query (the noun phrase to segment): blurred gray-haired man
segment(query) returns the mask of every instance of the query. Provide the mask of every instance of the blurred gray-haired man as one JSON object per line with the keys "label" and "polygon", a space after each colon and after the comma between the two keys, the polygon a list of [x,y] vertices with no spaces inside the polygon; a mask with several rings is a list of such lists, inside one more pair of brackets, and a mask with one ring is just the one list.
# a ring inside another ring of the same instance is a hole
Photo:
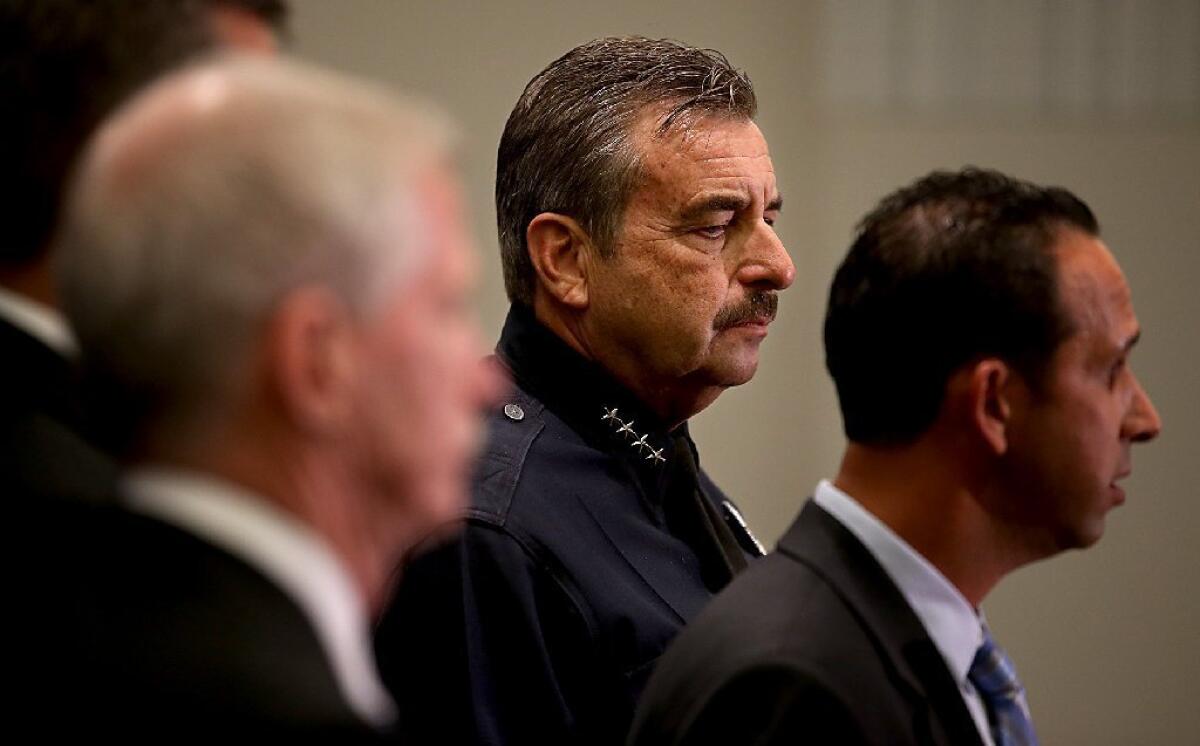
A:
{"label": "blurred gray-haired man", "polygon": [[482,408],[497,393],[493,375],[479,364],[479,339],[469,306],[475,262],[462,220],[448,124],[426,108],[356,82],[290,62],[227,58],[192,68],[154,85],[106,124],[87,151],[57,248],[62,297],[92,382],[124,412],[123,442],[130,466],[121,484],[122,511],[100,517],[104,527],[64,542],[64,556],[93,560],[70,579],[71,626],[63,647],[74,658],[89,732],[303,734],[352,739],[389,726],[394,707],[378,681],[369,639],[370,618],[381,603],[386,578],[415,539],[461,511]]}

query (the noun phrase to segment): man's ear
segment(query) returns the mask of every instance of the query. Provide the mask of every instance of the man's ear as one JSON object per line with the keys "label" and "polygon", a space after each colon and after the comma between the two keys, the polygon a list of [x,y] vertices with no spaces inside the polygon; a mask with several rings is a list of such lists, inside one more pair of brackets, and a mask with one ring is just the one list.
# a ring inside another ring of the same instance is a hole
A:
{"label": "man's ear", "polygon": [[281,407],[284,415],[298,429],[315,435],[339,433],[353,417],[355,362],[353,343],[353,318],[343,302],[327,289],[308,286],[286,294],[268,323],[265,351],[266,382],[268,391]]}
{"label": "man's ear", "polygon": [[971,424],[980,437],[997,457],[1008,451],[1013,411],[1013,392],[1014,373],[1008,364],[996,358],[984,358],[968,368],[965,382],[967,387],[966,395]]}
{"label": "man's ear", "polygon": [[527,227],[526,240],[532,263],[538,276],[539,286],[558,302],[576,310],[586,309],[589,302],[588,283],[589,267],[594,258],[593,247],[586,233],[574,219],[561,214],[545,212],[534,217]]}

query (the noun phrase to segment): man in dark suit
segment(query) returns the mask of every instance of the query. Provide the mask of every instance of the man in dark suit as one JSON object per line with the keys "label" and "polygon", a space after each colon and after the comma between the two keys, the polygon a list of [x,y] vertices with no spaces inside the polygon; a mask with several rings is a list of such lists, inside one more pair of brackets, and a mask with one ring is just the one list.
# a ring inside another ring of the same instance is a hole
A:
{"label": "man in dark suit", "polygon": [[848,444],[837,479],[822,483],[773,553],[738,579],[682,634],[652,677],[633,729],[631,744],[1034,744],[1036,740],[1023,688],[977,611],[986,594],[1008,573],[1024,564],[1099,540],[1107,512],[1125,500],[1117,481],[1131,473],[1130,446],[1156,436],[1159,417],[1127,364],[1139,331],[1128,288],[1088,206],[1062,188],[1043,188],[990,171],[936,172],[887,197],[865,220],[832,285],[825,325],[826,361],[837,388]]}
{"label": "man in dark suit", "polygon": [[130,415],[122,443],[131,464],[119,485],[120,509],[96,508],[96,521],[69,525],[41,578],[58,600],[30,610],[51,622],[56,639],[37,649],[61,678],[51,696],[88,735],[321,737],[338,744],[389,727],[395,710],[377,675],[369,634],[392,569],[416,538],[461,513],[484,408],[496,391],[495,374],[479,365],[480,342],[469,302],[475,261],[463,227],[456,178],[449,168],[449,127],[434,113],[374,88],[295,64],[241,57],[208,62],[152,85],[102,128],[83,161],[57,245],[62,295],[88,376]]}
{"label": "man in dark suit", "polygon": [[50,245],[68,175],[88,137],[108,113],[141,86],[161,74],[218,47],[273,50],[287,15],[284,0],[165,0],[136,4],[121,0],[7,0],[0,5],[0,96],[6,103],[6,115],[0,123],[5,238],[0,244],[0,439],[0,489],[6,497],[32,496],[19,507],[40,510],[46,501],[100,499],[109,494],[116,471],[109,457],[93,445],[97,423],[88,424],[76,379],[74,337],[60,314],[50,271]]}
{"label": "man in dark suit", "polygon": [[791,284],[795,270],[772,227],[781,203],[767,146],[754,122],[756,99],[748,79],[718,53],[660,40],[615,38],[590,42],[570,51],[531,80],[513,110],[499,145],[496,199],[506,285],[512,304],[496,352],[518,388],[489,418],[487,447],[476,473],[467,527],[461,536],[408,566],[377,639],[382,671],[401,705],[401,727],[414,742],[512,744],[621,743],[651,664],[683,625],[759,551],[730,503],[700,469],[686,423],[727,388],[750,380],[776,306],[776,293]]}

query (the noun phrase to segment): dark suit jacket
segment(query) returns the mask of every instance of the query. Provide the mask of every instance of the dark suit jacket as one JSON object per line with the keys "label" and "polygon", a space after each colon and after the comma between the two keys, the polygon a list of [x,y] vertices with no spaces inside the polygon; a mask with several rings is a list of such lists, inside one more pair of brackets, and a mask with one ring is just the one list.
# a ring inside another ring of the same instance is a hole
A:
{"label": "dark suit jacket", "polygon": [[685,630],[661,660],[641,701],[629,742],[635,746],[771,744],[979,745],[977,729],[941,656],[907,602],[867,549],[841,524],[817,505],[808,503],[774,552],[741,575]]}
{"label": "dark suit jacket", "polygon": [[9,501],[26,499],[60,501],[94,500],[106,498],[112,494],[117,471],[110,459],[90,444],[87,437],[74,366],[55,351],[5,320],[0,318],[0,491]]}
{"label": "dark suit jacket", "polygon": [[38,695],[51,714],[38,730],[48,736],[86,735],[89,741],[170,741],[255,735],[311,743],[368,743],[376,736],[347,706],[311,624],[294,602],[260,573],[233,556],[174,526],[108,506],[91,506],[90,536],[75,535],[67,560],[50,566],[47,629],[54,636],[33,661],[56,676],[54,688]]}
{"label": "dark suit jacket", "polygon": [[[713,596],[702,578],[697,554],[667,529],[660,513],[666,470],[602,419],[606,406],[614,407],[659,449],[666,447],[650,416],[630,395],[519,311],[513,311],[497,352],[512,367],[520,386],[489,418],[487,445],[477,468],[467,525],[454,541],[410,563],[376,637],[381,672],[400,708],[400,732],[409,743],[482,744],[621,744],[653,662],[676,634]],[[725,498],[712,482],[701,474],[702,491],[719,507]]]}

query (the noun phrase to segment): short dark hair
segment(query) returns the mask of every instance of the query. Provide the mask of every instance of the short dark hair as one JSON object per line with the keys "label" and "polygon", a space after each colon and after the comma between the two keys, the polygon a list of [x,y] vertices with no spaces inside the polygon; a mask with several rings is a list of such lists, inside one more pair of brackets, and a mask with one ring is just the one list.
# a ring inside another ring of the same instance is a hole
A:
{"label": "short dark hair", "polygon": [[0,121],[0,163],[4,164],[0,199],[8,216],[0,246],[0,267],[16,268],[37,260],[49,243],[59,217],[63,194],[73,166],[92,132],[112,110],[147,82],[218,45],[209,10],[214,7],[238,8],[259,17],[281,34],[288,14],[285,0],[0,0],[0,97],[9,113]]}
{"label": "short dark hair", "polygon": [[526,230],[531,220],[541,212],[556,212],[576,218],[604,256],[612,256],[621,215],[640,173],[639,155],[629,144],[633,124],[649,106],[662,106],[659,134],[692,114],[752,119],[758,107],[750,78],[717,51],[691,47],[671,40],[636,37],[615,37],[595,40],[575,48],[550,64],[529,82],[508,118],[497,152],[496,211],[506,291],[511,302],[531,305],[537,281],[526,243]]}
{"label": "short dark hair", "polygon": [[1056,348],[1074,329],[1060,300],[1054,243],[1063,227],[1098,236],[1099,226],[1089,206],[1064,188],[1038,186],[989,169],[967,168],[956,172],[936,171],[884,198],[860,223],[857,237],[836,273],[829,296],[824,328],[826,366],[836,385],[846,435],[851,441],[874,444],[909,443],[935,422],[949,377],[961,366],[982,357],[998,357],[1009,363],[1037,389]]}

